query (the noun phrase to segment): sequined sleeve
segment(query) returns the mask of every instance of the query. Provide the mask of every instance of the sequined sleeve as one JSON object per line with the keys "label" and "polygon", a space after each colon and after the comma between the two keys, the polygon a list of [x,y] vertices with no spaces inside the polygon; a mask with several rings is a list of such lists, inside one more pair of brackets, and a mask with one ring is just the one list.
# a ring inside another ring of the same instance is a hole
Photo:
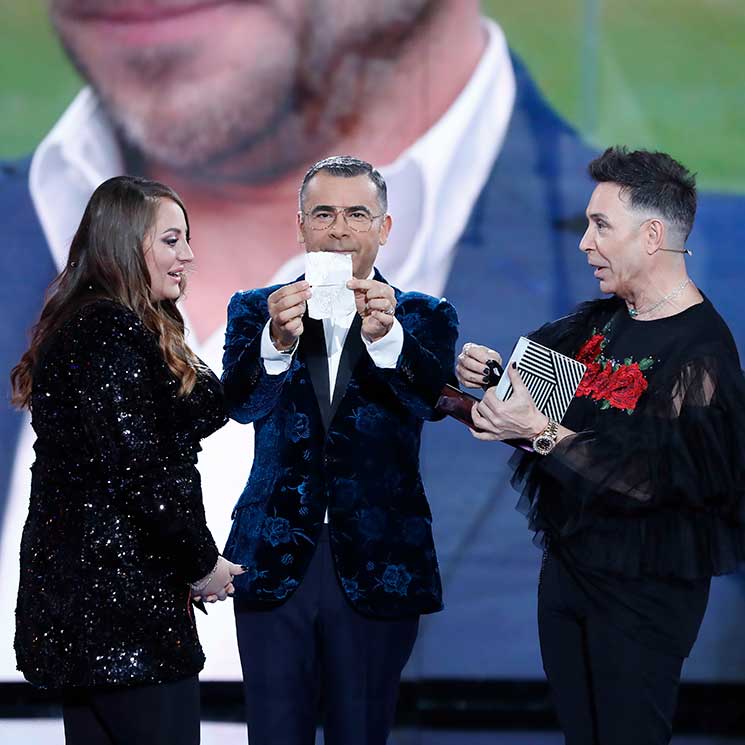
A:
{"label": "sequined sleeve", "polygon": [[107,472],[111,498],[119,500],[118,509],[125,511],[157,548],[159,555],[167,555],[185,581],[195,581],[209,573],[217,560],[218,551],[206,524],[198,474],[194,466],[197,442],[190,446],[182,441],[168,441],[168,428],[163,426],[163,408],[170,404],[167,372],[164,380],[164,368],[155,339],[135,316],[122,309],[97,315],[96,342],[87,344],[89,350],[79,378],[80,398],[89,457],[98,461],[99,467]]}

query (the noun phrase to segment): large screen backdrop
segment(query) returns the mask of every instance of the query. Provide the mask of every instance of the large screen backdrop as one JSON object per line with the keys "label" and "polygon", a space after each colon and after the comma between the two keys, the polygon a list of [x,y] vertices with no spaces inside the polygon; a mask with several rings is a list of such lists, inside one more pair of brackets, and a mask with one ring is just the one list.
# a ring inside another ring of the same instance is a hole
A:
{"label": "large screen backdrop", "polygon": [[[453,209],[451,251],[441,260],[440,285],[428,276],[392,271],[391,280],[406,279],[406,287],[445,294],[457,305],[461,321],[460,345],[467,340],[485,343],[508,354],[516,338],[597,293],[577,244],[583,230],[583,209],[592,188],[583,171],[588,160],[605,145],[619,143],[668,151],[697,172],[702,202],[691,241],[690,273],[731,325],[741,354],[745,353],[745,229],[745,4],[731,0],[542,0],[520,3],[494,1],[483,4],[482,13],[498,23],[489,32],[492,43],[503,29],[512,55],[498,63],[511,65],[516,86],[506,129],[497,139],[483,116],[473,131],[425,117],[441,83],[435,73],[410,93],[422,106],[424,131],[412,132],[411,142],[445,125],[461,140],[460,161],[447,163],[448,179],[476,167],[482,153],[488,164],[464,212],[456,194],[437,206],[439,221]],[[506,446],[477,442],[459,424],[449,421],[425,426],[422,467],[431,505],[445,592],[446,611],[423,620],[419,640],[406,674],[410,678],[541,679],[536,625],[536,583],[540,558],[507,483]],[[0,157],[5,165],[0,186],[0,219],[24,249],[18,256],[41,255],[2,289],[0,312],[3,378],[21,353],[30,318],[38,311],[43,287],[59,265],[59,248],[42,244],[54,229],[35,207],[23,212],[19,195],[28,186],[27,161],[86,83],[73,69],[48,20],[46,3],[0,3]],[[0,553],[0,681],[18,680],[12,648],[19,538],[27,506],[33,437],[26,416],[4,412],[0,483],[3,520]],[[685,668],[685,679],[699,681],[745,681],[745,575],[714,579],[710,605],[697,646]],[[251,467],[251,429],[233,423],[205,442],[200,458],[208,520],[219,545],[225,542],[232,508]],[[240,677],[230,602],[215,607],[199,623],[208,661],[203,680],[233,680]],[[426,215],[412,214],[403,170],[411,165],[401,153],[391,153],[390,162],[376,163],[390,179],[394,230],[408,231],[407,243],[395,243],[400,266],[407,266],[405,252],[415,250]],[[62,201],[57,216],[72,234],[85,200],[70,198],[69,182],[48,157],[43,166],[47,186],[39,198]],[[261,183],[265,198],[285,200],[288,225],[295,220],[295,195],[269,157]],[[330,25],[357,2],[277,2],[277,14],[296,4],[296,16],[312,5],[322,9],[314,23]],[[125,155],[115,136],[107,140],[107,176],[115,162],[130,171],[145,169],[141,159]],[[198,350],[215,371],[220,372],[220,329],[210,327]],[[208,276],[210,229],[193,222],[197,266]],[[388,103],[371,92],[369,110],[355,111],[354,116],[379,115]],[[334,151],[332,136],[301,168]],[[433,46],[425,50],[434,71],[445,50]],[[235,241],[235,262],[251,262],[238,235]],[[395,56],[381,52],[379,60],[382,81]],[[254,284],[267,284],[279,267],[270,264]],[[477,116],[478,102],[467,107],[454,100],[466,118]],[[479,93],[500,111],[489,84]],[[211,132],[194,132],[193,141],[213,137]],[[216,35],[213,45],[216,55],[223,40]],[[369,157],[363,142],[355,154]],[[135,64],[149,64],[146,51]],[[230,293],[217,297],[224,307]]]}

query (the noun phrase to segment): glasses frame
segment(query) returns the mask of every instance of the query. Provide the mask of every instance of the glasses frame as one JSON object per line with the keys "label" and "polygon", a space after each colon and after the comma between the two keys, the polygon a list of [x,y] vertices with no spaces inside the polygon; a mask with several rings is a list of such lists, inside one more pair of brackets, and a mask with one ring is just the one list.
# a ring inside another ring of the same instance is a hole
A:
{"label": "glasses frame", "polygon": [[[350,207],[340,207],[332,205],[323,206],[334,211],[334,218],[326,227],[315,227],[311,224],[309,224],[310,229],[319,232],[332,228],[336,223],[340,215],[343,217],[345,223],[349,229],[357,233],[369,233],[373,226],[375,220],[386,215],[386,212],[382,213],[369,215],[370,219],[370,226],[363,230],[354,227],[350,223],[345,210],[354,209]],[[310,221],[313,216],[313,211],[301,211],[301,214]]]}

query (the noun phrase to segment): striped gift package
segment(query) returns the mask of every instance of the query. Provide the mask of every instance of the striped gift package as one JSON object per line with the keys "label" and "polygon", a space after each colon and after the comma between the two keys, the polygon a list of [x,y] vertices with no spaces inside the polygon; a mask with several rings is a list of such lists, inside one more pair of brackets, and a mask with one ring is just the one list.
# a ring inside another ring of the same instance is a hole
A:
{"label": "striped gift package", "polygon": [[[508,366],[514,362],[538,409],[548,417],[557,422],[561,422],[568,408],[584,375],[586,368],[584,364],[524,337],[520,337],[509,360]],[[503,374],[495,390],[497,398],[506,402],[512,395],[513,389],[508,374]]]}

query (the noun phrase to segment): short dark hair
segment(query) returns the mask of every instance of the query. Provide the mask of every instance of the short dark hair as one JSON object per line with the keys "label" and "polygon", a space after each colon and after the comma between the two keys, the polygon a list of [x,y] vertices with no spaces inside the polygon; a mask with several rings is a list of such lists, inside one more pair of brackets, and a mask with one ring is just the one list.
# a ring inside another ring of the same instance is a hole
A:
{"label": "short dark hair", "polygon": [[387,187],[384,179],[380,172],[367,162],[351,156],[331,156],[317,162],[306,172],[299,190],[299,200],[300,210],[303,211],[303,201],[307,185],[319,172],[324,171],[334,176],[350,178],[360,175],[367,175],[376,187],[379,205],[383,213],[387,213]]}
{"label": "short dark hair", "polygon": [[625,146],[614,146],[592,161],[588,167],[589,174],[597,183],[612,182],[620,185],[629,199],[632,208],[652,211],[669,222],[684,241],[690,233],[693,226],[697,206],[695,175],[666,153],[643,150],[629,152]]}

